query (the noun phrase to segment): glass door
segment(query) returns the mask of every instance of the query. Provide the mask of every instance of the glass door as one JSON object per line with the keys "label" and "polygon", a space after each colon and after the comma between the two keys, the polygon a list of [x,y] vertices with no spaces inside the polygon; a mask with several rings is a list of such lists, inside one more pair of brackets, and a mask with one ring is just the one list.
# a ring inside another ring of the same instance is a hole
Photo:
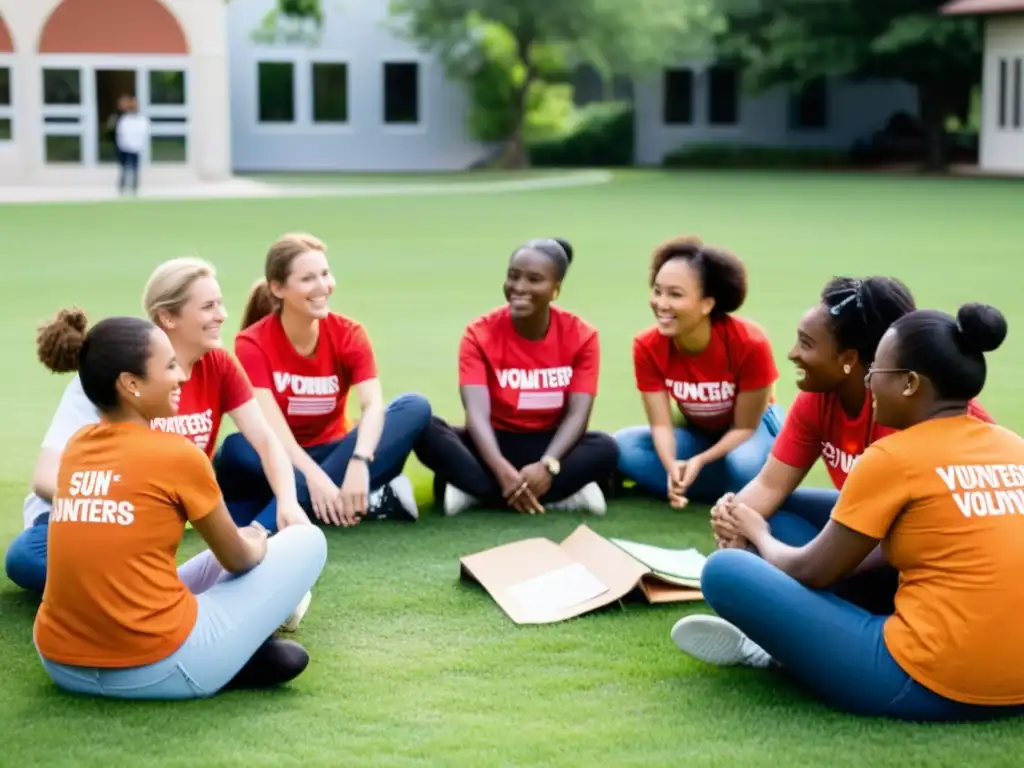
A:
{"label": "glass door", "polygon": [[136,89],[136,69],[104,69],[96,68],[95,73],[95,98],[96,110],[95,114],[97,163],[114,163],[117,159],[115,140],[116,121],[120,113],[120,103],[123,98],[135,98],[137,94]]}

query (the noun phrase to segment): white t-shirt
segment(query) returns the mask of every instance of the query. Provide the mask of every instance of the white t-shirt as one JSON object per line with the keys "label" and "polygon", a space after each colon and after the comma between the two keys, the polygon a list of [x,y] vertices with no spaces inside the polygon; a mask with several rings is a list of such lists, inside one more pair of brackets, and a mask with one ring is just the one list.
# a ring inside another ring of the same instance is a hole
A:
{"label": "white t-shirt", "polygon": [[[85,394],[77,374],[66,388],[48,429],[42,443],[43,448],[62,452],[70,438],[83,427],[100,422],[100,414]],[[26,497],[23,507],[24,524],[26,528],[31,527],[38,515],[50,512],[51,504],[33,492]]]}
{"label": "white t-shirt", "polygon": [[137,113],[125,113],[119,119],[116,125],[116,145],[120,151],[130,153],[141,153],[145,147],[149,132],[149,119]]}

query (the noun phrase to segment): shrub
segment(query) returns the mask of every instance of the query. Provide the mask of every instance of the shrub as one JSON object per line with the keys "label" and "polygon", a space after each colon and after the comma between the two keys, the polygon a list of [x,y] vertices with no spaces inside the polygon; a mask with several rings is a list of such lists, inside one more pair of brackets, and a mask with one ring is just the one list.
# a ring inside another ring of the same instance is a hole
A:
{"label": "shrub", "polygon": [[635,135],[635,116],[631,105],[625,102],[604,102],[588,105],[578,111],[575,122],[563,135],[544,141],[533,142],[529,147],[530,164],[537,166],[558,167],[617,167],[633,165],[634,159]]}
{"label": "shrub", "polygon": [[799,147],[770,147],[735,144],[707,144],[687,144],[663,157],[662,166],[669,168],[689,168],[778,169],[835,168],[852,165],[849,151],[844,149]]}

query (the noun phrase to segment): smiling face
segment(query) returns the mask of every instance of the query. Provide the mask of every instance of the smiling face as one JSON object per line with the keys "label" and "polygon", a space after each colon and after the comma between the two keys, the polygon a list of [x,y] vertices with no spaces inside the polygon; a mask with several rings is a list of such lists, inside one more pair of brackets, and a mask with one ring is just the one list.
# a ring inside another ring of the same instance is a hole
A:
{"label": "smiling face", "polygon": [[167,334],[159,328],[154,328],[150,335],[149,356],[145,368],[145,378],[125,374],[121,376],[123,391],[127,391],[124,401],[141,416],[148,421],[159,418],[170,418],[178,413],[181,394],[181,387],[186,378],[176,358],[175,351]]}
{"label": "smiling face", "polygon": [[222,345],[221,330],[227,316],[219,283],[212,277],[200,277],[191,284],[186,301],[175,317],[165,312],[161,314],[160,324],[179,346],[206,351],[218,348]]}
{"label": "smiling face", "polygon": [[650,306],[657,322],[659,330],[663,336],[677,337],[684,336],[703,323],[710,314],[714,306],[714,300],[704,297],[700,274],[685,259],[675,258],[668,261],[658,270],[651,289]]}
{"label": "smiling face", "polygon": [[920,378],[916,373],[900,367],[898,356],[899,341],[896,331],[890,328],[882,338],[877,349],[876,358],[866,377],[866,384],[871,392],[876,422],[884,426],[902,430],[912,425],[915,397],[920,391]]}
{"label": "smiling face", "polygon": [[798,324],[796,343],[789,353],[788,358],[797,368],[797,386],[805,392],[826,393],[834,391],[849,377],[843,367],[849,365],[852,371],[858,359],[857,352],[840,349],[828,321],[828,310],[821,303],[808,310]]}
{"label": "smiling face", "polygon": [[328,300],[335,290],[336,283],[331,273],[325,253],[318,250],[306,250],[291,260],[287,278],[283,283],[273,282],[269,285],[273,293],[282,303],[284,310],[310,319],[322,319],[329,314]]}
{"label": "smiling face", "polygon": [[509,262],[503,287],[503,293],[509,305],[512,317],[517,318],[531,317],[546,310],[554,298],[559,285],[555,267],[550,258],[537,250],[525,249],[516,253]]}

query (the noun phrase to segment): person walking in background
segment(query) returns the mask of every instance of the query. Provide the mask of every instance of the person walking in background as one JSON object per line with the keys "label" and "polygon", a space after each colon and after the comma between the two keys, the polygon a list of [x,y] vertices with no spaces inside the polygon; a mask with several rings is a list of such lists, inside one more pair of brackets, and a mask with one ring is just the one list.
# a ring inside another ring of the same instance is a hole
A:
{"label": "person walking in background", "polygon": [[120,169],[119,190],[123,195],[129,188],[134,195],[138,193],[140,157],[149,139],[150,127],[148,118],[138,113],[138,103],[136,97],[123,97],[122,102],[124,112],[117,121],[115,131],[115,141]]}

